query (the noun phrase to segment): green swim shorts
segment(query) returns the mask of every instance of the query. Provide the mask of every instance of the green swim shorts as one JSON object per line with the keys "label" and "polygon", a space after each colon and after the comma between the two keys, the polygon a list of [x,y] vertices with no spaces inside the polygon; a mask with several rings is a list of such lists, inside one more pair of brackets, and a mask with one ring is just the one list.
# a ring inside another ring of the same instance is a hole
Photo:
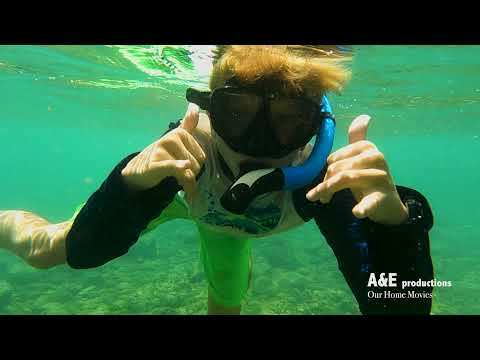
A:
{"label": "green swim shorts", "polygon": [[[225,233],[214,231],[208,229],[200,223],[196,222],[199,235],[200,245],[200,257],[208,283],[211,295],[215,302],[226,307],[236,307],[241,305],[245,298],[250,285],[251,257],[251,239],[235,237]],[[194,221],[190,216],[188,205],[178,192],[173,201],[162,213],[159,217],[149,223],[148,227],[140,234],[143,235],[151,231],[161,224],[176,219],[188,219]],[[71,219],[73,221],[83,206],[84,204],[77,207]]]}

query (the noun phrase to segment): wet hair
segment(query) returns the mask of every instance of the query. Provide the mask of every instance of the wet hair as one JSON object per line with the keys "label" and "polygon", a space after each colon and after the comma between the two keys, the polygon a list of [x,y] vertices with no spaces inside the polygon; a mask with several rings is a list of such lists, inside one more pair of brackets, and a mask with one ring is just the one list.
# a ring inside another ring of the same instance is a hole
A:
{"label": "wet hair", "polygon": [[352,53],[340,51],[336,45],[217,45],[214,51],[213,67],[209,84],[211,90],[225,85],[228,80],[233,77],[242,85],[248,86],[262,83],[275,84],[279,91],[289,95],[304,93],[314,96],[318,96],[327,92],[340,92],[350,79],[352,73],[346,64],[352,60]]}

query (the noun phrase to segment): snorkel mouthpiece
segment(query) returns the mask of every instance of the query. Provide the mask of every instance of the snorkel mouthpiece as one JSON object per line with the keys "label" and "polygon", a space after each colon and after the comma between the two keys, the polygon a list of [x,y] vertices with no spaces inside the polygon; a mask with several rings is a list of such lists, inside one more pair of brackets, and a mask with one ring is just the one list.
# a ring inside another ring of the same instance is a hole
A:
{"label": "snorkel mouthpiece", "polygon": [[291,191],[299,189],[313,182],[325,166],[328,156],[332,150],[335,132],[336,123],[332,113],[332,109],[327,97],[323,95],[322,102],[322,107],[325,117],[323,122],[316,135],[315,143],[311,153],[307,161],[301,165],[293,167],[272,168],[255,170],[240,176],[229,188],[220,199],[221,205],[228,211],[238,215],[243,214],[254,199],[263,194],[275,191]]}
{"label": "snorkel mouthpiece", "polygon": [[220,200],[221,205],[230,212],[240,215],[244,213],[252,201],[258,196],[269,192],[282,190],[284,182],[284,175],[280,168],[268,168],[266,169],[260,169],[249,172],[237,179],[223,195]]}

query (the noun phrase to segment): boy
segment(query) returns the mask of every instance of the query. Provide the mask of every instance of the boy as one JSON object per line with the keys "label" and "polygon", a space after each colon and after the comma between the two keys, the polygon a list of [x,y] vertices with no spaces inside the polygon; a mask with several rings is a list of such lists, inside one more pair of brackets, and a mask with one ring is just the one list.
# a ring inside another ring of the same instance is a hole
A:
{"label": "boy", "polygon": [[[339,90],[347,83],[350,73],[341,63],[349,58],[336,46],[256,46],[232,45],[217,47],[210,82],[211,92],[195,98],[198,104],[190,104],[184,119],[170,127],[166,134],[142,151],[128,156],[117,165],[101,186],[71,220],[58,224],[50,224],[36,215],[22,211],[0,212],[0,245],[16,253],[33,266],[43,268],[65,263],[74,268],[88,268],[100,266],[126,253],[142,234],[171,219],[188,218],[196,223],[200,234],[202,260],[208,283],[208,314],[239,314],[251,277],[251,240],[296,227],[313,218],[336,256],[340,269],[355,297],[363,314],[392,313],[430,314],[432,297],[387,299],[370,296],[373,289],[368,286],[369,274],[398,273],[397,283],[403,280],[433,280],[428,233],[433,225],[433,217],[427,200],[415,190],[395,185],[384,157],[374,144],[366,140],[369,117],[365,115],[355,118],[349,129],[349,144],[330,155],[324,168],[319,168],[316,181],[293,191],[271,191],[255,198],[243,214],[234,214],[223,207],[220,199],[235,179],[253,170],[302,165],[313,151],[308,143],[324,119],[320,115],[321,99],[327,92]],[[417,289],[431,294],[432,287]],[[208,112],[200,114],[198,105]],[[396,290],[407,294],[408,288]]]}

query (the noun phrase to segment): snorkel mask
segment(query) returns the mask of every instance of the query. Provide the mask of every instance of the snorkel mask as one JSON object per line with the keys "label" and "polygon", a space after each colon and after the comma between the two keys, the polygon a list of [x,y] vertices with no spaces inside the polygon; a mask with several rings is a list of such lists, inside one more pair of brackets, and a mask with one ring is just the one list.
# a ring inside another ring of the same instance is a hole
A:
{"label": "snorkel mask", "polygon": [[276,168],[271,168],[255,170],[247,173],[237,179],[224,194],[220,200],[221,204],[226,210],[239,215],[244,213],[252,201],[257,197],[263,194],[275,191],[293,191],[301,188],[313,182],[324,167],[333,146],[336,125],[327,96],[323,96],[322,102],[323,112],[325,116],[323,121],[316,135],[315,143],[309,158],[302,164],[298,166],[291,166]]}
{"label": "snorkel mask", "polygon": [[[281,157],[305,145],[316,134],[316,140],[309,158],[302,165],[254,170],[239,176],[221,197],[220,202],[225,209],[235,214],[243,214],[254,199],[263,194],[275,191],[293,191],[312,183],[324,167],[333,145],[336,124],[328,98],[324,95],[319,104],[313,104],[307,99],[294,99],[285,107],[285,99],[277,98],[284,103],[277,102],[274,94],[245,92],[234,86],[227,86],[210,92],[202,92],[192,89],[187,90],[186,97],[189,102],[196,103],[200,108],[209,111],[213,128],[218,134],[233,150],[253,156],[260,156]],[[294,107],[301,107],[302,119],[296,119],[295,125],[299,124],[284,136],[283,143],[274,134],[277,124],[288,124],[288,118],[282,119],[280,115],[289,111],[288,107],[298,110]],[[272,131],[272,136],[268,139],[266,145],[256,146],[253,140],[255,133],[266,130]],[[312,129],[316,129],[316,133],[312,134]],[[222,108],[220,104],[229,105]],[[241,132],[242,136],[235,136]]]}

